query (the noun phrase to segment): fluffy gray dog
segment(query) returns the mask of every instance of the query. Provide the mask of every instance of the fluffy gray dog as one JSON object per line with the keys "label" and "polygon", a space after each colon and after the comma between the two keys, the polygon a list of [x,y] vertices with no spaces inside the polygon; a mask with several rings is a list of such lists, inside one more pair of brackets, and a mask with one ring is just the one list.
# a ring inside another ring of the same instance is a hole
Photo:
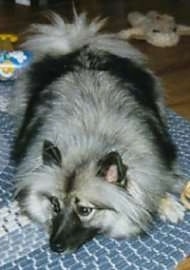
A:
{"label": "fluffy gray dog", "polygon": [[98,233],[106,234],[112,237],[120,238],[129,237],[147,229],[155,213],[159,212],[163,219],[168,219],[175,222],[183,218],[184,208],[167,193],[172,192],[178,180],[176,173],[176,151],[166,128],[163,97],[160,84],[156,77],[146,68],[142,55],[128,44],[111,34],[103,34],[97,33],[105,21],[97,20],[88,23],[85,15],[75,16],[74,24],[66,24],[58,15],[54,14],[51,25],[33,25],[32,29],[34,33],[24,45],[34,53],[34,62],[18,84],[10,108],[15,116],[15,125],[17,134],[15,142],[14,153],[17,164],[16,183],[17,195],[22,211],[34,220],[47,226],[50,236],[50,246],[55,251],[74,250]]}

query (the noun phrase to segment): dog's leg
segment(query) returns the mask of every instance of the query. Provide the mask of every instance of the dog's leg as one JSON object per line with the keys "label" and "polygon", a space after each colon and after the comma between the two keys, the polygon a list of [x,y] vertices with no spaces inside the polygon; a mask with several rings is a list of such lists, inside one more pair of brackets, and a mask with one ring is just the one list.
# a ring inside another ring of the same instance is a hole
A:
{"label": "dog's leg", "polygon": [[171,222],[176,223],[182,220],[183,220],[185,212],[185,207],[180,203],[177,200],[174,196],[168,193],[167,195],[166,193],[166,197],[161,200],[158,211],[160,217],[163,221],[167,221],[168,220]]}

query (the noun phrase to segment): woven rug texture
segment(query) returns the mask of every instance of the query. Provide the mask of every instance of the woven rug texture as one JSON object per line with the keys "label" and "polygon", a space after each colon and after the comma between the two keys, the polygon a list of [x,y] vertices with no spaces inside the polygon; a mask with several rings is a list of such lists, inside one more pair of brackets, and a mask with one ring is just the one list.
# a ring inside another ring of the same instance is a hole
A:
{"label": "woven rug texture", "polygon": [[[26,218],[20,215],[16,202],[13,201],[14,181],[14,167],[13,163],[10,159],[10,151],[14,136],[13,127],[13,120],[7,110],[8,98],[14,90],[14,85],[11,83],[0,83],[0,270],[31,270],[35,269],[44,270],[56,270],[60,269],[73,270],[78,270],[82,269],[91,270],[173,270],[179,261],[190,254],[190,212],[186,212],[185,220],[177,225],[169,223],[163,223],[159,219],[155,221],[152,228],[146,236],[138,237],[129,241],[125,240],[118,241],[113,239],[108,239],[102,236],[99,236],[80,248],[78,252],[68,255],[58,255],[50,251],[48,245],[47,236],[41,227],[33,223]],[[177,146],[179,163],[183,173],[186,177],[190,176],[190,123],[173,112],[168,110],[168,124],[170,133]]]}

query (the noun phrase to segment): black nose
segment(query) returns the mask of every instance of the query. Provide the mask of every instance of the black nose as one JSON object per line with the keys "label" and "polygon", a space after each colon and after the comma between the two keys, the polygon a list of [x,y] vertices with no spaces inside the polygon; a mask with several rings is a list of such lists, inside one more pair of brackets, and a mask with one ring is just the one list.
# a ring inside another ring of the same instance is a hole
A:
{"label": "black nose", "polygon": [[64,248],[60,243],[56,243],[55,241],[55,243],[51,241],[50,242],[50,247],[52,251],[57,252],[59,253],[64,252],[65,249]]}

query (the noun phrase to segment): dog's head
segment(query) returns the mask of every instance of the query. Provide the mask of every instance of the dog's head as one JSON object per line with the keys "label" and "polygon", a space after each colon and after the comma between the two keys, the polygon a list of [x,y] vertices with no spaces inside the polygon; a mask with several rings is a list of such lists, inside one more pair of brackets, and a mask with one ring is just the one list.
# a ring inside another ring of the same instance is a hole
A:
{"label": "dog's head", "polygon": [[[54,251],[61,252],[68,249],[73,250],[77,248],[98,233],[106,233],[111,235],[116,221],[121,214],[117,208],[117,202],[119,199],[119,195],[126,186],[126,174],[127,168],[118,152],[112,151],[105,155],[94,163],[84,162],[75,168],[63,175],[60,175],[60,183],[62,186],[61,190],[57,191],[56,195],[46,194],[51,204],[54,213],[51,221],[50,238],[50,246]],[[53,166],[62,172],[62,156],[59,149],[49,141],[45,141],[43,147],[43,163],[47,166]]]}
{"label": "dog's head", "polygon": [[138,197],[138,201],[130,191],[131,181],[128,177],[129,168],[124,164],[120,155],[117,151],[113,151],[99,155],[95,158],[82,159],[80,163],[69,161],[65,166],[65,158],[62,154],[61,150],[51,142],[46,140],[43,144],[42,155],[42,160],[43,164],[30,176],[28,188],[21,186],[17,198],[23,211],[32,219],[47,225],[50,236],[50,243],[51,249],[57,252],[70,251],[78,249],[82,244],[91,239],[98,233],[102,233],[111,237],[120,238],[125,238],[147,229],[147,225],[150,221],[151,217],[146,205],[143,204],[143,199],[146,195],[134,185],[132,193],[136,193]]}

